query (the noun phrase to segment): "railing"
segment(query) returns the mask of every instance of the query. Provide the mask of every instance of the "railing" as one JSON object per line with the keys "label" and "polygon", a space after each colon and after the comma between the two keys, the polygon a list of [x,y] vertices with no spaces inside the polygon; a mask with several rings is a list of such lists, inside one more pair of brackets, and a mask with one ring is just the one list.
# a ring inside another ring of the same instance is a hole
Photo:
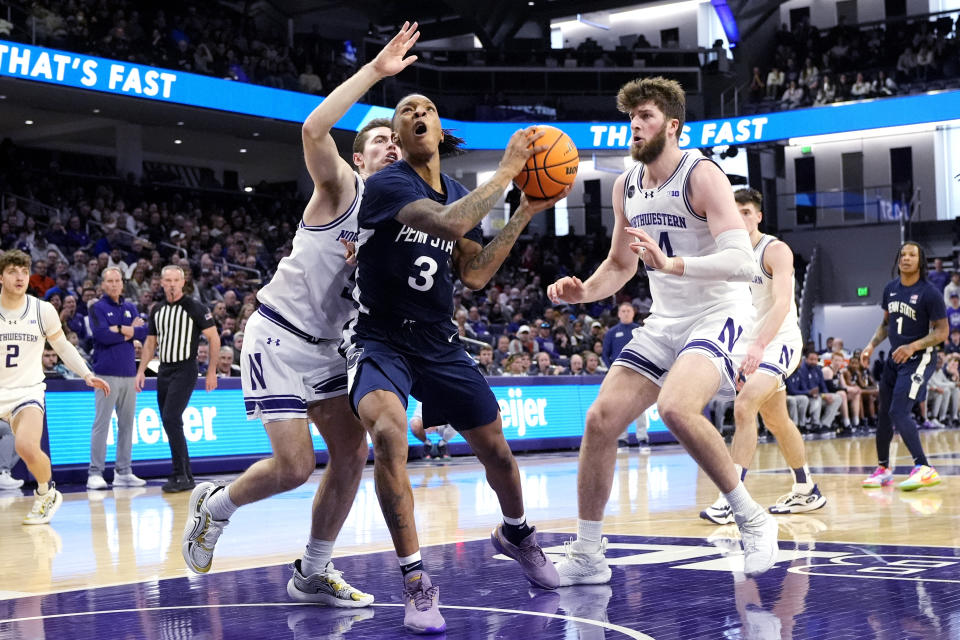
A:
{"label": "railing", "polygon": [[864,225],[873,224],[898,223],[902,220],[909,219],[914,213],[914,195],[891,185],[877,185],[854,191],[837,189],[779,194],[778,199],[779,225],[781,229]]}

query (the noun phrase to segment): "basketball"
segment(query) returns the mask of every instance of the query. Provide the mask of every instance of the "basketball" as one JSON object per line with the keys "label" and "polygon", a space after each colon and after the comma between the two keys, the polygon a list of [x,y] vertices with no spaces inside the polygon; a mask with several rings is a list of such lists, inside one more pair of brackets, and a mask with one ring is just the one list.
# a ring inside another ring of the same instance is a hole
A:
{"label": "basketball", "polygon": [[569,136],[558,128],[547,125],[538,125],[535,130],[547,132],[535,142],[539,146],[547,146],[547,149],[530,157],[521,173],[514,180],[515,185],[531,198],[551,198],[557,195],[568,185],[572,184],[577,176],[579,161],[578,150]]}

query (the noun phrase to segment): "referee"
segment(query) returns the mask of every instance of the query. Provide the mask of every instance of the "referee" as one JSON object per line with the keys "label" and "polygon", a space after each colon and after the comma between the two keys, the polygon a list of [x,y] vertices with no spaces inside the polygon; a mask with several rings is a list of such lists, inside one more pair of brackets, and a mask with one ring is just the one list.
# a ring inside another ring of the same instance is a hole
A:
{"label": "referee", "polygon": [[[154,307],[150,314],[147,336],[142,349],[141,361],[136,378],[136,391],[143,390],[146,368],[158,347],[160,364],[157,377],[157,398],[164,430],[167,435],[171,452],[173,473],[161,489],[165,492],[191,491],[195,485],[191,470],[187,445],[183,430],[182,415],[187,406],[198,376],[197,350],[201,333],[207,338],[211,353],[219,353],[220,339],[212,315],[196,300],[183,294],[185,278],[183,270],[179,266],[169,265],[162,268],[161,277],[166,301]],[[206,377],[206,388],[208,392],[217,388],[216,367],[209,367]]]}

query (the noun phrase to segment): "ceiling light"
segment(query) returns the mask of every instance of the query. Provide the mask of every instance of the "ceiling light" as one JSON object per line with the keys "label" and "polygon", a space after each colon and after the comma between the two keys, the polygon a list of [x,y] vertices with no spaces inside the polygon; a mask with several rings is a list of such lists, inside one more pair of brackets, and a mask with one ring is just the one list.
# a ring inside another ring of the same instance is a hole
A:
{"label": "ceiling light", "polygon": [[249,186],[245,186],[247,187],[244,187],[244,191],[250,193],[248,192],[253,192],[253,187]]}
{"label": "ceiling light", "polygon": [[91,111],[95,114],[99,114],[100,113],[100,109],[99,108],[95,108]]}
{"label": "ceiling light", "polygon": [[2,94],[0,94],[0,100],[5,100],[7,96]]}
{"label": "ceiling light", "polygon": [[184,125],[184,121],[179,121],[175,124],[177,124],[177,126],[182,126]]}
{"label": "ceiling light", "polygon": [[178,144],[176,145],[182,144],[182,140],[180,139],[175,139],[174,142],[174,144]]}
{"label": "ceiling light", "polygon": [[27,119],[29,120],[25,120],[25,125],[33,125],[35,121]]}
{"label": "ceiling light", "polygon": [[247,149],[245,148],[240,148],[239,151],[241,153],[247,153]]}
{"label": "ceiling light", "polygon": [[259,137],[260,135],[260,133],[258,132],[253,132],[252,135],[254,137]]}

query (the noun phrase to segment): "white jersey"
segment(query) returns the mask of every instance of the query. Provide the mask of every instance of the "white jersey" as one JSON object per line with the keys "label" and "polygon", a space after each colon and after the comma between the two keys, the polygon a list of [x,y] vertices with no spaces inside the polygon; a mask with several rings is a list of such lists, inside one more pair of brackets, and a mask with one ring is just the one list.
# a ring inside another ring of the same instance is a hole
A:
{"label": "white jersey", "polygon": [[275,274],[269,283],[257,293],[258,300],[268,307],[295,329],[310,337],[320,339],[339,339],[345,325],[356,312],[352,296],[355,268],[344,260],[344,248],[340,241],[356,242],[358,228],[357,215],[365,186],[359,174],[355,172],[356,196],[346,211],[335,220],[325,225],[307,226],[302,219],[294,236],[292,254],[282,259]]}
{"label": "white jersey", "polygon": [[55,308],[48,302],[26,294],[24,307],[16,310],[0,309],[0,380],[0,390],[28,387],[44,382],[42,355],[47,337],[61,330],[61,321]]}
{"label": "white jersey", "polygon": [[[773,277],[764,266],[764,252],[777,238],[764,234],[754,248],[754,253],[759,272],[754,275],[750,288],[754,307],[756,311],[756,317],[753,329],[744,336],[746,345],[756,338],[774,306]],[[795,287],[794,277],[791,272],[791,292],[789,309],[775,337],[771,342],[783,342],[800,335],[797,308],[793,294]]]}
{"label": "white jersey", "polygon": [[[658,188],[643,188],[644,165],[638,163],[628,171],[624,185],[624,213],[631,226],[645,230],[668,256],[697,257],[717,253],[717,245],[708,226],[706,218],[694,212],[690,205],[687,190],[688,177],[693,168],[705,158],[698,153],[684,152],[675,172]],[[647,268],[652,301],[651,312],[654,316],[670,318],[683,318],[700,315],[720,305],[742,305],[746,309],[751,302],[748,283],[723,281],[705,282],[668,274]]]}

